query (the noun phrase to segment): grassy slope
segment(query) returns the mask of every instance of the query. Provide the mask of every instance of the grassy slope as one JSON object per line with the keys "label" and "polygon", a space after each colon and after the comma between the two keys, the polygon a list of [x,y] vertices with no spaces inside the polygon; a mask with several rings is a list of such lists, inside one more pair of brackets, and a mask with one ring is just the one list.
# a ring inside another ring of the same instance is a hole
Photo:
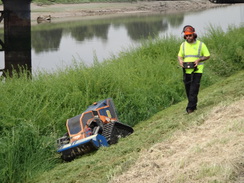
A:
{"label": "grassy slope", "polygon": [[[92,154],[87,155],[75,160],[75,161],[68,163],[62,163],[52,170],[43,174],[33,181],[36,182],[83,182],[90,183],[95,182],[97,183],[108,182],[113,176],[118,175],[122,172],[125,171],[134,164],[137,159],[140,152],[149,148],[158,142],[162,142],[172,137],[172,136],[176,130],[182,130],[195,125],[202,125],[205,118],[209,118],[208,113],[213,108],[223,102],[231,103],[242,98],[244,94],[243,86],[244,88],[244,71],[242,71],[237,74],[230,77],[223,81],[221,81],[216,84],[201,91],[200,92],[199,110],[194,113],[194,115],[184,115],[184,109],[186,101],[180,103],[172,106],[158,113],[148,120],[140,123],[134,127],[135,133],[127,138],[121,139],[119,143],[108,148],[103,148]],[[226,182],[231,182],[234,178],[236,169],[234,168],[231,171],[234,176],[226,176]],[[236,128],[244,132],[243,125]],[[231,167],[237,167],[236,164]]]}
{"label": "grassy slope", "polygon": [[[1,161],[0,168],[0,182],[35,182],[39,181],[52,182],[106,182],[114,175],[127,169],[136,159],[141,150],[147,148],[169,136],[173,131],[185,126],[187,120],[192,119],[183,116],[185,106],[185,102],[164,111],[152,119],[145,122],[139,122],[149,118],[154,114],[184,99],[183,86],[181,80],[182,74],[175,59],[181,41],[172,38],[164,40],[143,43],[143,47],[137,50],[131,49],[129,53],[123,51],[118,59],[113,59],[100,64],[94,60],[94,67],[88,68],[74,64],[74,68],[68,68],[53,75],[44,73],[30,82],[24,78],[8,79],[1,83],[1,110],[0,130],[2,137],[0,141],[1,146],[0,157]],[[119,144],[106,149],[102,149],[95,153],[83,157],[69,164],[60,164],[60,159],[57,155],[53,144],[58,136],[65,131],[63,123],[68,117],[76,115],[91,103],[109,96],[115,100],[116,108],[121,112],[119,116],[121,121],[135,126],[136,133],[130,137],[122,140]],[[212,54],[211,61],[206,63],[207,68],[202,81],[202,89],[214,83],[217,79],[232,75],[234,71],[243,70],[243,34],[244,28],[232,29],[226,34],[217,29],[210,30],[208,36],[202,40],[208,44]],[[230,88],[223,88],[228,86],[218,86],[217,94],[213,93],[214,88],[203,94],[199,108],[203,110],[222,100],[224,96],[231,96],[227,91],[231,91],[235,94],[242,90],[240,81],[237,86],[230,84]],[[52,169],[49,173],[32,181],[37,174]]]}

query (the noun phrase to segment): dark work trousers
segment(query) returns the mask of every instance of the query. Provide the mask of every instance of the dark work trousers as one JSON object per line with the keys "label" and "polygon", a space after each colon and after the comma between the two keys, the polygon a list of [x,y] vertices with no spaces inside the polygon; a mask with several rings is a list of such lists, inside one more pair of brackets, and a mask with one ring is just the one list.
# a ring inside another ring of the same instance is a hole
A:
{"label": "dark work trousers", "polygon": [[188,100],[188,104],[186,108],[186,111],[190,110],[194,110],[193,111],[197,109],[198,95],[200,86],[201,76],[202,78],[202,73],[197,73],[187,74],[183,73],[183,79],[185,86],[185,88]]}

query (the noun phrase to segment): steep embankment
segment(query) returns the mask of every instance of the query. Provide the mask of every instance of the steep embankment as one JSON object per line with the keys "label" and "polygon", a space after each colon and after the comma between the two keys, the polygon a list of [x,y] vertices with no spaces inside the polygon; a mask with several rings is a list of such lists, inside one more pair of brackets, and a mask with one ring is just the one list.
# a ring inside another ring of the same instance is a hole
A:
{"label": "steep embankment", "polygon": [[244,162],[243,154],[244,150],[244,79],[244,71],[242,71],[201,91],[199,97],[199,106],[197,111],[189,115],[183,113],[186,101],[184,101],[165,109],[158,113],[148,120],[140,123],[134,127],[135,132],[127,138],[122,139],[119,143],[108,148],[102,148],[96,153],[81,157],[70,163],[62,163],[58,165],[53,169],[44,173],[32,182],[56,182],[61,183],[74,182],[79,183],[83,182],[90,183],[96,182],[103,183],[107,182],[112,183],[131,183],[138,182],[147,183],[151,182],[166,183],[204,183],[209,182],[228,183],[235,182],[239,183],[243,182]]}
{"label": "steep embankment", "polygon": [[241,100],[224,102],[214,107],[205,118],[200,118],[202,124],[181,131],[177,131],[170,139],[165,142],[158,143],[141,153],[139,158],[135,164],[127,171],[121,175],[113,179],[110,183],[116,183],[153,182],[161,182],[165,183],[170,182],[228,182],[236,172],[237,176],[237,182],[244,182],[243,169],[244,133],[244,97]]}
{"label": "steep embankment", "polygon": [[[185,118],[192,125],[177,131],[167,140],[156,144],[140,153],[139,157],[135,164],[121,175],[113,178],[109,183],[156,182],[164,183],[173,182],[187,182],[196,183],[200,182],[204,183],[209,182],[244,182],[244,119],[244,101],[242,88],[243,86],[242,78],[243,72],[238,75],[230,78],[223,82],[208,88],[202,92],[200,104],[200,109],[195,113],[181,117],[176,114],[175,119],[180,123],[184,123]],[[160,123],[165,116],[160,116],[163,117],[156,122]]]}

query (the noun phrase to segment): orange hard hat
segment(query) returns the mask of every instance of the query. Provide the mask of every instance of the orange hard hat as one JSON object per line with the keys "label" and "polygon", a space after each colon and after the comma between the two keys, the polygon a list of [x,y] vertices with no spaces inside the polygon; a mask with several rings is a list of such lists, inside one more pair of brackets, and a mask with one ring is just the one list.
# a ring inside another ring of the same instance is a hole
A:
{"label": "orange hard hat", "polygon": [[184,35],[190,35],[195,33],[195,29],[193,27],[189,25],[185,26],[183,29]]}

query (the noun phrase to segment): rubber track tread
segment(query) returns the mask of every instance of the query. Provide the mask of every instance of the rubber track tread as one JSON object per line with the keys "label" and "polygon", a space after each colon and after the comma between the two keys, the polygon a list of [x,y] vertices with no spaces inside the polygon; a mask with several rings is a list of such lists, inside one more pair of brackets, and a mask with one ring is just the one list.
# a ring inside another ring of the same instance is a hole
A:
{"label": "rubber track tread", "polygon": [[105,124],[104,127],[102,134],[106,139],[109,144],[111,144],[111,135],[113,131],[114,127],[114,122],[110,122],[112,123]]}
{"label": "rubber track tread", "polygon": [[133,129],[129,126],[122,123],[115,121],[117,122],[112,122],[104,125],[104,129],[102,135],[105,137],[109,144],[113,144],[117,143],[119,138],[128,136],[129,135],[132,133],[133,133]]}

